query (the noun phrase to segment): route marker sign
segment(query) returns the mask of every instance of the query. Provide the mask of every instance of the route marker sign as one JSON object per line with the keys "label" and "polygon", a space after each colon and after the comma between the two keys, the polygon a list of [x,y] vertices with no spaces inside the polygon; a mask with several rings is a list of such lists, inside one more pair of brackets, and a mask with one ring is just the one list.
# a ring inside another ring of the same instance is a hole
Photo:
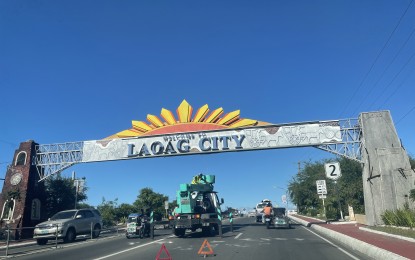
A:
{"label": "route marker sign", "polygon": [[[155,259],[158,260],[172,260],[172,258],[170,254],[164,244],[165,243],[163,243],[158,253],[157,254]],[[167,258],[160,258],[160,254],[161,255],[163,251],[164,251],[167,256]]]}
{"label": "route marker sign", "polygon": [[[201,247],[198,252],[199,255],[202,255],[207,256],[205,255],[210,255],[214,254],[214,253],[208,241],[206,240],[208,239],[205,239]],[[207,250],[209,251],[205,251],[205,248],[209,249]]]}
{"label": "route marker sign", "polygon": [[340,178],[341,174],[340,166],[338,162],[332,162],[330,163],[326,163],[325,166],[326,176],[327,178],[333,180],[338,180],[336,179]]}

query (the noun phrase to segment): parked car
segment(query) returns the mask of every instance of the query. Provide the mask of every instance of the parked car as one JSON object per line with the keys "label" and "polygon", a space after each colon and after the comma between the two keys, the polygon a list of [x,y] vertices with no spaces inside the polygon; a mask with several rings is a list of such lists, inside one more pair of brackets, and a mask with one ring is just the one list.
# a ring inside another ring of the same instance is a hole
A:
{"label": "parked car", "polygon": [[34,231],[34,239],[36,239],[38,245],[42,245],[46,244],[48,240],[57,238],[62,239],[66,242],[70,242],[74,241],[77,235],[86,234],[92,234],[93,239],[99,236],[102,228],[102,218],[100,212],[95,209],[74,209],[72,210],[61,211],[52,216],[49,220],[36,225]]}

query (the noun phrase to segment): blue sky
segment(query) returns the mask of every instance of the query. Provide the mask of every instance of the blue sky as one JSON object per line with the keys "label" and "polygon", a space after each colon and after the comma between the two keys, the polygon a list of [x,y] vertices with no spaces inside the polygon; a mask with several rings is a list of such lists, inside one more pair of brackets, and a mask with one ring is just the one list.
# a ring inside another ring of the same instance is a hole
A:
{"label": "blue sky", "polygon": [[[132,126],[131,120],[145,121],[147,114],[159,115],[162,107],[174,112],[184,98],[196,109],[207,103],[212,110],[222,106],[226,113],[240,109],[242,117],[278,124],[283,123],[350,118],[357,118],[360,112],[390,110],[400,137],[407,151],[412,155],[415,151],[414,131],[415,37],[415,4],[408,0],[386,1],[111,1],[20,1],[2,0],[0,6],[0,172],[5,173],[20,142],[32,139],[41,144],[48,144],[101,139]],[[216,189],[225,200],[225,206],[252,208],[261,199],[268,198],[279,204],[289,181],[297,172],[298,162],[333,157],[327,153],[314,148],[293,148],[272,150],[95,163],[79,164],[62,172],[69,177],[74,170],[78,177],[87,177],[88,203],[95,206],[106,200],[118,199],[118,203],[133,203],[142,187],[150,187],[173,200],[180,183],[190,182],[192,176],[202,172],[216,175]]]}

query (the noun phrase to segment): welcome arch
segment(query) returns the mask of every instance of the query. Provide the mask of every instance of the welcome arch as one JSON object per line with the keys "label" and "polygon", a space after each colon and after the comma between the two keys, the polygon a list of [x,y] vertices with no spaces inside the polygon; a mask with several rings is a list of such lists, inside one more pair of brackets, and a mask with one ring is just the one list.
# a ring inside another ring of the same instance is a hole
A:
{"label": "welcome arch", "polygon": [[[22,163],[8,166],[2,193],[7,194],[19,193],[19,201],[14,200],[13,216],[8,216],[15,227],[30,226],[40,220],[39,213],[41,201],[33,195],[43,187],[40,181],[79,163],[150,158],[157,157],[204,154],[209,153],[234,152],[301,147],[313,147],[360,162],[363,168],[363,182],[365,201],[366,220],[368,225],[382,224],[381,215],[386,210],[394,210],[402,207],[408,200],[409,191],[415,187],[415,178],[410,166],[408,157],[398,137],[389,111],[361,113],[358,118],[348,119],[302,122],[282,124],[273,124],[256,120],[241,118],[239,109],[225,114],[223,108],[218,108],[211,111],[207,105],[202,106],[194,114],[192,106],[184,99],[176,110],[176,116],[169,110],[163,108],[159,116],[147,114],[147,122],[133,120],[131,128],[119,132],[101,140],[82,141],[53,144],[37,144],[33,141],[23,142],[15,153],[13,162],[17,160]],[[0,198],[0,207],[9,202],[14,198]],[[37,212],[24,211],[31,208]],[[25,154],[25,160],[20,159]],[[35,201],[36,207],[32,207]]]}

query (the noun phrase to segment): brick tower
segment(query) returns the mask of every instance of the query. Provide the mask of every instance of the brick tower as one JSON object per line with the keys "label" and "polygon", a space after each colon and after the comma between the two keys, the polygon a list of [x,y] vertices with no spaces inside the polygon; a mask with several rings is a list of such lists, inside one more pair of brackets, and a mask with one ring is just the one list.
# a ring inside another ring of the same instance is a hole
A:
{"label": "brick tower", "polygon": [[33,162],[35,154],[35,145],[38,145],[32,140],[20,144],[19,148],[15,151],[12,163],[8,166],[0,199],[0,227],[5,228],[8,226],[11,230],[10,239],[28,238],[32,236],[33,232],[33,227],[42,220],[41,212],[43,212],[45,197],[44,186],[43,182],[39,182],[40,177]]}

